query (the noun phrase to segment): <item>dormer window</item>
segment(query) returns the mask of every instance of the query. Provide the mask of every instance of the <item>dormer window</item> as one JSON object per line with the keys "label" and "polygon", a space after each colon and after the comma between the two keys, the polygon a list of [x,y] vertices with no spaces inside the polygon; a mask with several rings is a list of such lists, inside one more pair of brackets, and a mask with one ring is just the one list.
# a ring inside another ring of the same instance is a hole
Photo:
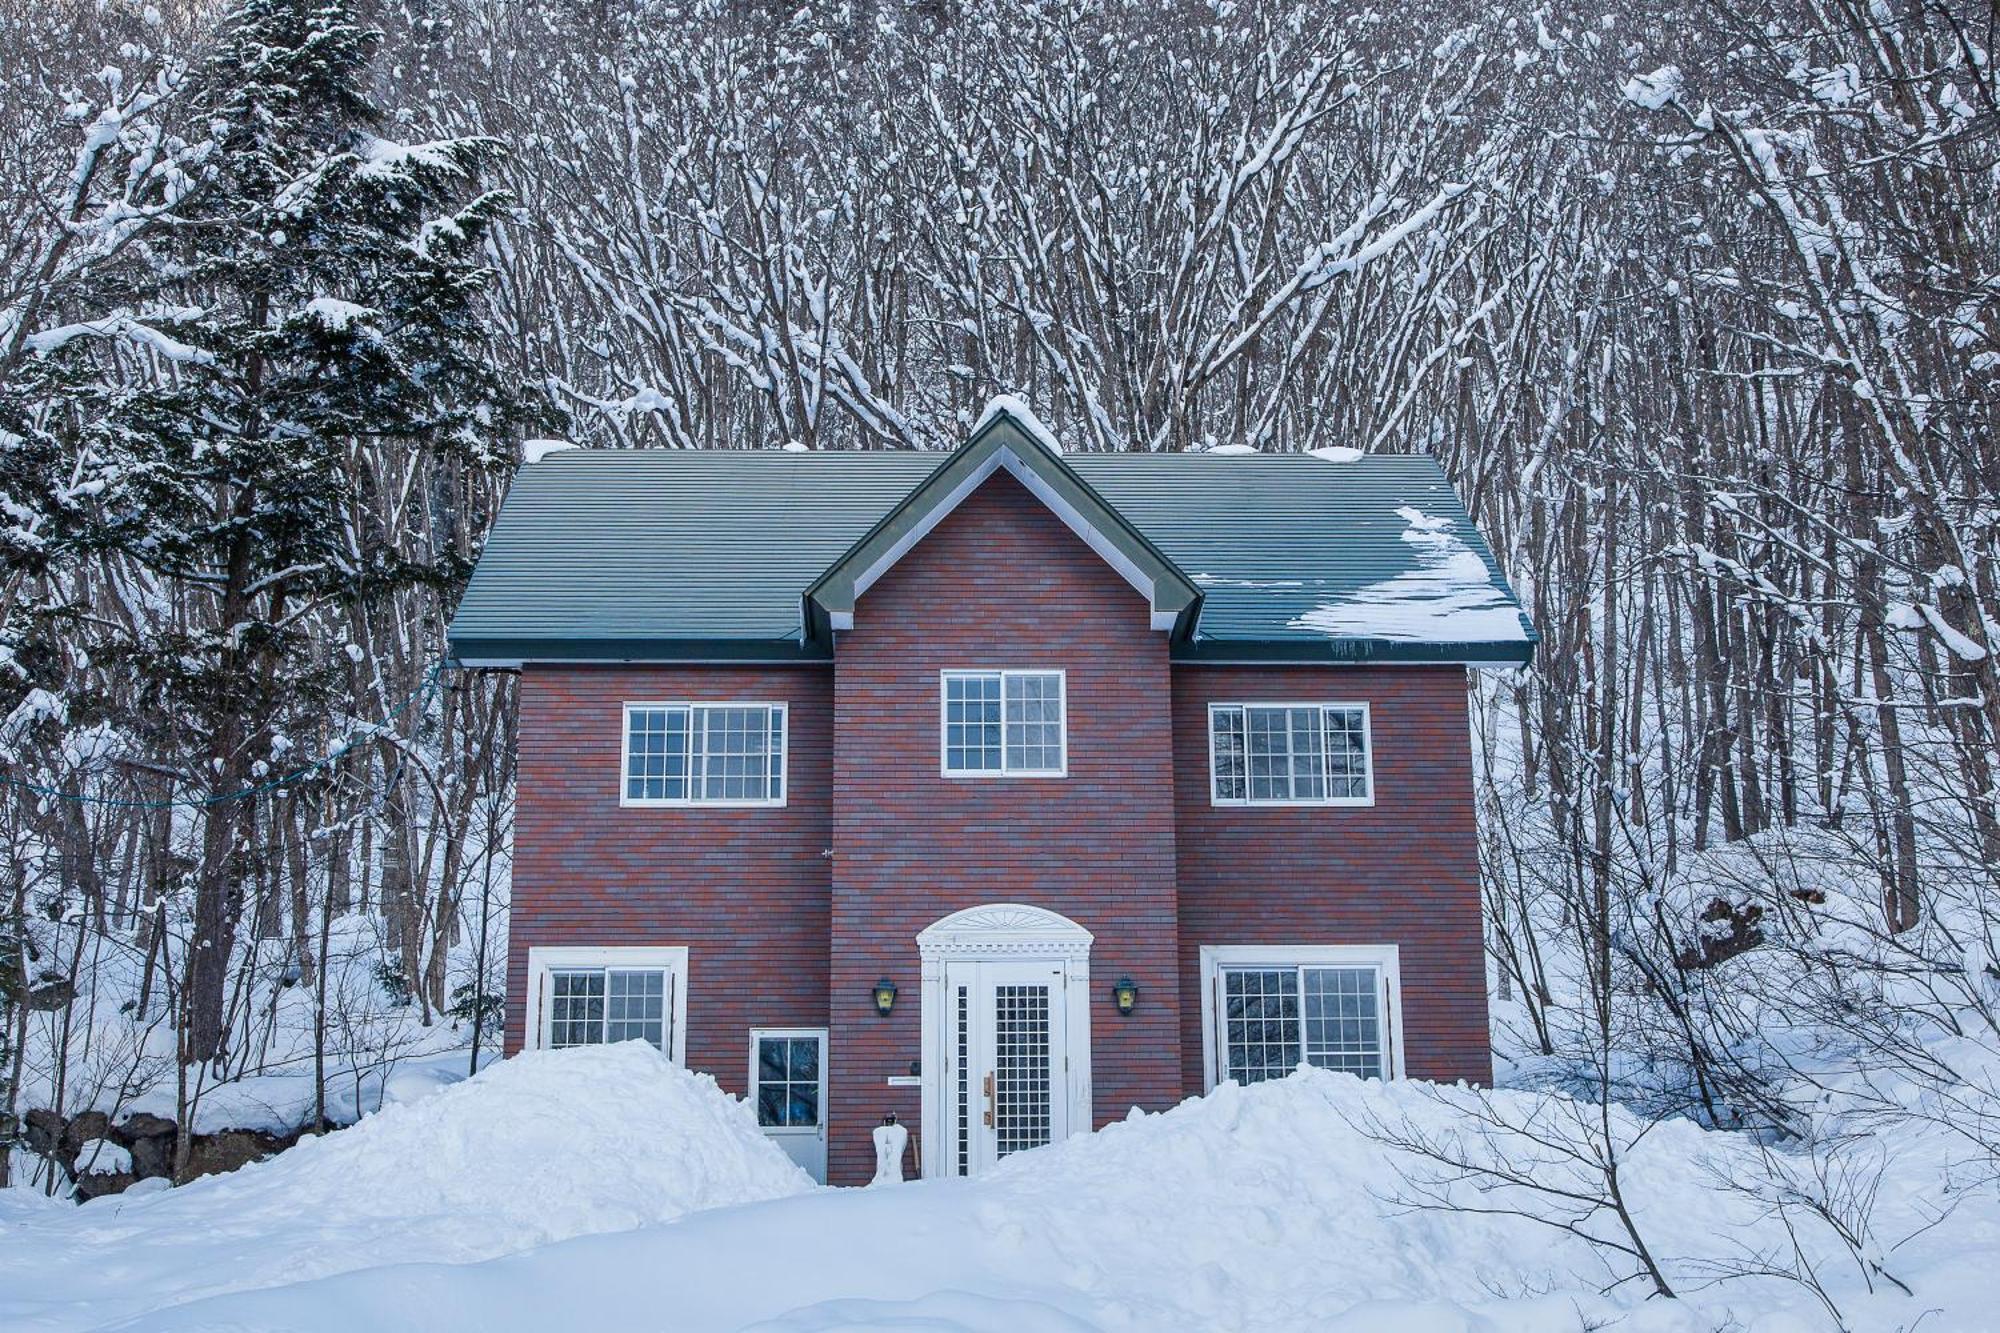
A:
{"label": "dormer window", "polygon": [[777,806],[785,803],[786,706],[782,704],[731,703],[627,703],[624,711],[625,733],[621,803],[628,806]]}
{"label": "dormer window", "polygon": [[942,672],[941,709],[941,772],[948,777],[1060,777],[1066,775],[1066,678],[1061,670],[963,670]]}

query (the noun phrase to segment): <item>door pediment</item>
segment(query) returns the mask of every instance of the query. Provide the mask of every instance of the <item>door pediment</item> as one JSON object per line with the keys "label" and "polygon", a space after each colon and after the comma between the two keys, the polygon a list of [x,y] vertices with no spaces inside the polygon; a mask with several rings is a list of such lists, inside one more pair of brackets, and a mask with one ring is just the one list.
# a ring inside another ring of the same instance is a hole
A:
{"label": "door pediment", "polygon": [[1049,910],[1025,904],[1003,903],[982,905],[953,913],[932,924],[916,937],[921,958],[928,960],[952,957],[984,956],[989,957],[1011,956],[1071,960],[1087,960],[1093,940],[1092,934],[1070,918]]}

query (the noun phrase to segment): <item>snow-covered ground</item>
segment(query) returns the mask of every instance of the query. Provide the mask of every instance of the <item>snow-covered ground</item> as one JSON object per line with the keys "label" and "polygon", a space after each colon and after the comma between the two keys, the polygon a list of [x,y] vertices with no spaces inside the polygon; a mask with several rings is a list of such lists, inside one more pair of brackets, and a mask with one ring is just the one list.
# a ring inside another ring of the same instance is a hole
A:
{"label": "snow-covered ground", "polygon": [[[1649,1300],[1637,1282],[1603,1289],[1625,1271],[1582,1239],[1499,1209],[1535,1198],[1451,1189],[1460,1211],[1410,1206],[1429,1168],[1366,1132],[1385,1123],[1464,1143],[1482,1107],[1522,1124],[1561,1122],[1571,1105],[1527,1094],[1375,1084],[1310,1069],[1280,1083],[1234,1088],[1015,1159],[982,1179],[817,1191],[756,1130],[742,1104],[638,1045],[527,1056],[229,1177],[77,1207],[0,1194],[0,1327],[311,1330],[631,1328],[1008,1330],[1387,1329],[1457,1333],[1594,1328],[1775,1333],[1834,1326],[1808,1290],[1778,1277],[1714,1278],[1762,1249],[1781,1255],[1791,1239],[1761,1207],[1721,1184],[1753,1167],[1749,1141],[1675,1122],[1652,1127],[1614,1112],[1613,1136],[1632,1142],[1623,1179],[1639,1222],[1685,1300]],[[1876,1278],[1874,1294],[1830,1235],[1799,1233],[1853,1328],[1958,1330],[1998,1327],[2000,1205],[1970,1198],[1935,1227],[1936,1146],[1917,1139],[1889,1162],[1875,1221],[1883,1236],[1917,1235],[1886,1258],[1913,1297]],[[1561,1185],[1569,1168],[1550,1162],[1539,1180]]]}

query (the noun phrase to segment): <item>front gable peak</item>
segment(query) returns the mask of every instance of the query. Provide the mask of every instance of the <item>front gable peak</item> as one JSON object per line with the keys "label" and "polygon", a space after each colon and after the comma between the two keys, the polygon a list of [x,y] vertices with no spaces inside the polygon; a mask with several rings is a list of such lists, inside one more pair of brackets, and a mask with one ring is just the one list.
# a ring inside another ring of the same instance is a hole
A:
{"label": "front gable peak", "polygon": [[856,600],[991,476],[1005,469],[1147,600],[1153,629],[1171,633],[1186,619],[1191,623],[1201,589],[1063,460],[1056,437],[1018,399],[1002,396],[991,401],[965,443],[818,577],[804,595],[808,634],[815,621],[835,630],[852,628]]}

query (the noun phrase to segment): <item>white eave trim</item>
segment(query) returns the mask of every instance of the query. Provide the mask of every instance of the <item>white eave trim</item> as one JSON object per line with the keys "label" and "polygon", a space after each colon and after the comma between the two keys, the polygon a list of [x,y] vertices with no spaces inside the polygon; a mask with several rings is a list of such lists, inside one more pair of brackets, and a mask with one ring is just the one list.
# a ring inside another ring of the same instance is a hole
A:
{"label": "white eave trim", "polygon": [[[858,599],[1002,466],[1148,601],[1149,609],[1157,605],[1155,582],[1096,526],[1043,480],[1010,445],[1003,445],[950,491],[921,522],[854,578],[854,595]],[[1153,630],[1171,632],[1179,613],[1150,609],[1149,623]],[[832,629],[853,629],[853,612],[829,612]]]}

